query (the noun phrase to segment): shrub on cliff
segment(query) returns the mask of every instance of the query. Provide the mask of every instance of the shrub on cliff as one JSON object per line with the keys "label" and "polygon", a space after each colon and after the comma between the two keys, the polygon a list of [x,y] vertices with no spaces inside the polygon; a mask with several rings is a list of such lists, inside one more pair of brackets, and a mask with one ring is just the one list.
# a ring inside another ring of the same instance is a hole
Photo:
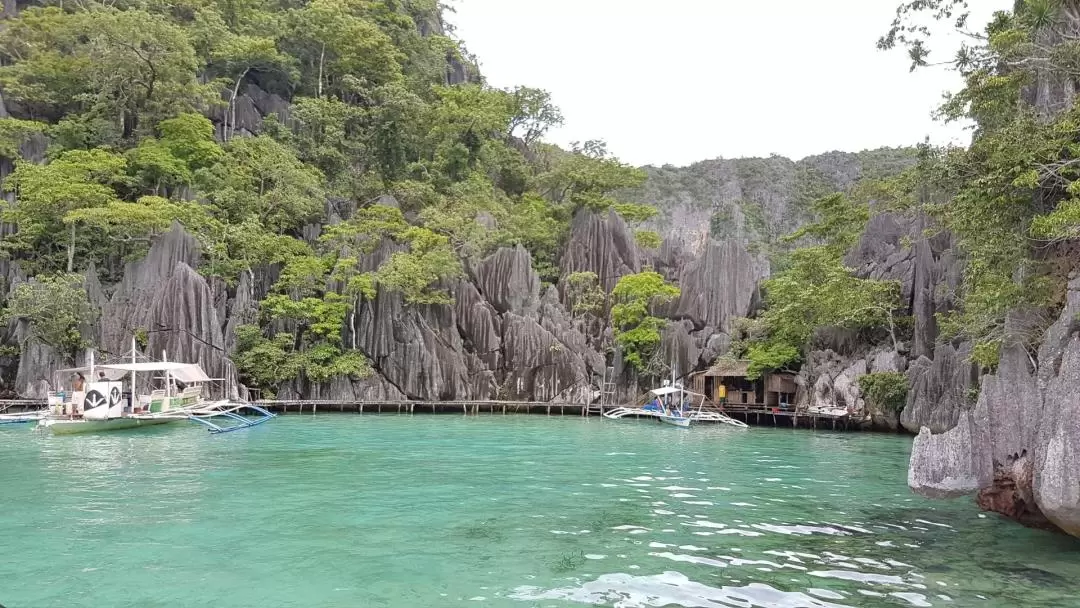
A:
{"label": "shrub on cliff", "polygon": [[898,412],[905,407],[909,386],[906,375],[899,372],[880,372],[863,375],[859,377],[858,382],[860,390],[865,399],[881,410],[892,412]]}

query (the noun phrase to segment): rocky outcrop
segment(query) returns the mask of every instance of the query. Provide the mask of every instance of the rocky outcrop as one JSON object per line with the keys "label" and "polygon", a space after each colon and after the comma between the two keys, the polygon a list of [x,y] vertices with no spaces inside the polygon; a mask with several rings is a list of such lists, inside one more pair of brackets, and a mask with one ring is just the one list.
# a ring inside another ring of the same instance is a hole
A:
{"label": "rocky outcrop", "polygon": [[476,355],[489,371],[500,369],[502,362],[501,318],[493,306],[483,297],[472,283],[461,281],[454,292],[457,328],[463,340],[464,348]]}
{"label": "rocky outcrop", "polygon": [[461,338],[456,329],[457,325],[453,308],[449,306],[412,306],[405,303],[400,294],[380,290],[376,298],[362,303],[358,311],[351,316],[346,332],[346,344],[365,353],[379,373],[402,393],[411,398],[425,400],[485,398],[489,395],[478,395],[470,378]]}
{"label": "rocky outcrop", "polygon": [[509,313],[505,316],[503,337],[506,371],[502,394],[509,399],[531,399],[539,401],[550,401],[587,402],[592,396],[591,379],[586,366],[580,355],[573,352],[552,334],[531,319]]}
{"label": "rocky outcrop", "polygon": [[531,254],[523,247],[519,245],[513,248],[501,248],[478,264],[474,271],[476,285],[483,297],[500,313],[512,313],[522,316],[534,318],[538,315],[540,295],[540,278],[533,270]]}
{"label": "rocky outcrop", "polygon": [[662,332],[660,348],[664,361],[673,367],[676,378],[683,378],[699,367],[702,349],[699,339],[693,336],[694,326],[689,320],[669,322]]}
{"label": "rocky outcrop", "polygon": [[[1018,341],[1009,343],[1003,352],[996,374],[985,375],[974,412],[960,411],[956,426],[936,434],[924,425],[913,448],[908,482],[916,492],[938,496],[941,480],[950,480],[955,492],[978,490],[978,505],[1032,526],[1052,525],[1080,537],[1080,477],[1074,464],[1080,455],[1080,403],[1075,392],[1080,383],[1080,281],[1074,275],[1068,286],[1067,303],[1058,320],[1046,331],[1036,361]],[[1012,316],[1006,330],[1009,336],[1023,329],[1019,317]]]}
{"label": "rocky outcrop", "polygon": [[895,280],[900,282],[902,290],[902,301],[911,303],[915,269],[913,248],[905,246],[906,239],[913,236],[913,221],[890,213],[879,213],[871,217],[858,242],[845,258],[844,263],[854,270],[858,277],[876,280]]}
{"label": "rocky outcrop", "polygon": [[690,320],[697,329],[711,326],[725,332],[734,318],[746,316],[758,293],[758,282],[768,275],[768,270],[746,251],[745,247],[733,241],[718,242],[710,241],[699,258],[689,264],[679,277],[680,297],[669,305],[661,308],[661,313],[670,318]]}
{"label": "rocky outcrop", "polygon": [[734,240],[745,244],[764,244],[792,231],[808,219],[809,205],[817,195],[845,190],[865,176],[882,177],[896,174],[915,162],[914,150],[885,148],[857,153],[831,152],[794,161],[782,157],[705,160],[685,167],[644,167],[649,177],[642,187],[619,193],[619,198],[631,202],[648,202],[660,209],[660,214],[646,225],[669,239],[686,242],[696,253],[709,236],[721,240]]}
{"label": "rocky outcrop", "polygon": [[816,407],[846,410],[875,430],[895,431],[900,428],[898,411],[887,410],[865,398],[860,388],[859,379],[866,374],[897,372],[904,372],[908,361],[902,353],[890,348],[881,348],[865,354],[843,355],[829,349],[812,351],[796,379],[796,383],[801,387],[797,399],[797,405],[804,407]]}
{"label": "rocky outcrop", "polygon": [[900,421],[909,432],[916,433],[924,426],[929,428],[932,433],[943,433],[956,425],[960,412],[972,409],[973,392],[978,386],[978,369],[970,360],[970,346],[966,344],[957,349],[948,344],[938,345],[933,359],[922,356],[913,362],[908,370],[909,388],[907,404],[902,413]]}
{"label": "rocky outcrop", "polygon": [[[196,269],[201,259],[201,246],[195,238],[187,234],[179,224],[174,224],[170,231],[157,240],[143,260],[129,263],[126,267],[123,278],[102,313],[102,351],[121,354],[130,351],[132,338],[140,330],[149,332],[154,325],[151,313],[151,305],[161,288],[169,279],[179,264]],[[168,319],[158,319],[169,326]]]}
{"label": "rocky outcrop", "polygon": [[[20,345],[13,387],[15,395],[25,398],[45,399],[49,391],[57,389],[57,383],[67,379],[54,377],[55,371],[75,365],[83,365],[86,361],[86,352],[76,353],[74,360],[34,337],[27,322],[22,320],[14,320],[6,327],[0,326],[0,344]],[[102,288],[97,277],[95,268],[91,265],[84,279],[84,284],[90,304],[97,311],[101,311],[106,301]],[[78,329],[87,343],[96,344],[100,337],[100,324],[87,324]],[[7,282],[12,290],[27,281],[16,264],[8,266]]]}
{"label": "rocky outcrop", "polygon": [[249,270],[244,270],[241,274],[234,296],[228,306],[228,315],[224,332],[224,338],[225,350],[230,356],[235,353],[237,342],[236,332],[240,326],[257,323],[258,317],[258,300],[255,293],[254,274]]}
{"label": "rocky outcrop", "polygon": [[945,433],[934,436],[926,426],[920,431],[913,444],[907,484],[916,492],[929,497],[944,498],[969,494],[988,484],[991,479],[992,471],[989,459],[982,456],[976,448],[982,434],[974,423],[972,413],[964,412],[956,426]]}
{"label": "rocky outcrop", "polygon": [[1034,453],[1033,490],[1035,501],[1045,516],[1058,527],[1075,536],[1080,536],[1080,473],[1076,465],[1080,457],[1080,399],[1077,392],[1080,385],[1080,278],[1074,277],[1069,285],[1067,305],[1056,323],[1049,328],[1039,353],[1038,383],[1042,391],[1043,407],[1034,439],[1035,445]]}
{"label": "rocky outcrop", "polygon": [[[452,287],[453,305],[416,306],[405,303],[399,294],[380,291],[374,301],[363,301],[349,319],[344,333],[346,345],[361,350],[372,362],[380,377],[407,398],[424,400],[491,399],[497,397],[542,401],[565,400],[579,402],[590,398],[593,372],[603,368],[604,358],[589,345],[587,338],[560,302],[558,291],[550,287],[541,299],[539,277],[532,268],[531,255],[523,248],[502,248],[476,265],[471,272],[475,282],[459,281]],[[360,263],[364,269],[374,268],[393,253],[395,246],[386,243]],[[347,391],[333,398],[350,398]]]}
{"label": "rocky outcrop", "polygon": [[23,398],[44,399],[50,390],[54,390],[56,379],[52,378],[55,370],[66,368],[72,363],[60,354],[51,346],[31,337],[29,328],[25,322],[19,322],[14,334],[15,342],[22,345],[15,380],[15,393]]}
{"label": "rocky outcrop", "polygon": [[600,284],[606,292],[610,292],[622,276],[640,272],[639,252],[632,233],[623,220],[613,209],[605,214],[583,211],[576,214],[573,220],[569,239],[561,261],[561,272],[563,277],[579,272],[592,272],[596,274]]}
{"label": "rocky outcrop", "polygon": [[845,409],[853,414],[862,413],[865,405],[858,388],[858,378],[867,373],[867,361],[863,358],[848,359],[830,350],[812,352],[807,363],[800,372],[797,383],[809,389],[804,391],[805,399],[800,405],[816,407]]}
{"label": "rocky outcrop", "polygon": [[888,212],[872,215],[858,243],[845,258],[845,264],[854,269],[858,277],[870,279],[896,281],[900,283],[902,300],[909,309],[914,320],[914,328],[911,348],[913,358],[924,357],[932,360],[938,337],[937,314],[947,312],[955,307],[954,297],[961,280],[962,265],[956,257],[953,239],[949,233],[936,229],[925,215],[904,218]]}
{"label": "rocky outcrop", "polygon": [[159,283],[153,294],[146,319],[149,339],[147,349],[149,354],[167,353],[168,360],[199,364],[211,378],[226,378],[231,385],[235,385],[235,372],[225,353],[225,343],[211,290],[206,280],[187,264],[179,261],[166,281]]}
{"label": "rocky outcrop", "polygon": [[554,286],[549,286],[545,291],[540,305],[541,326],[572,352],[578,354],[582,359],[587,368],[593,376],[600,375],[605,365],[605,358],[597,349],[588,335],[584,322],[574,319],[570,313],[561,305],[559,290]]}

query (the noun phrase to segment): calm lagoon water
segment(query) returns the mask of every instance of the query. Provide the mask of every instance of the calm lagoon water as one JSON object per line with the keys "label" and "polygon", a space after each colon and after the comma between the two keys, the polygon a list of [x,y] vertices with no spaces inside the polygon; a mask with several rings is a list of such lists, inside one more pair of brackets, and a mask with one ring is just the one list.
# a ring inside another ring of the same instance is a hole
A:
{"label": "calm lagoon water", "polygon": [[640,421],[534,417],[380,416],[321,415],[285,417],[248,431],[219,436],[185,425],[93,436],[52,437],[22,428],[0,429],[0,603],[8,608],[89,607],[155,607],[694,606],[1080,606],[1080,541],[1020,527],[978,512],[969,500],[934,502],[912,496],[905,485],[909,437],[702,426],[687,431]]}

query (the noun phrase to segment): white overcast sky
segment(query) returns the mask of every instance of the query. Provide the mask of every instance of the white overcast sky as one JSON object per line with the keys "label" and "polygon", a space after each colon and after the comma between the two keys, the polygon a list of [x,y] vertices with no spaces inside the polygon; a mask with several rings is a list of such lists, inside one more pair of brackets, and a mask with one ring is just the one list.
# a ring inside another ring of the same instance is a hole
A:
{"label": "white overcast sky", "polygon": [[[700,160],[778,154],[795,159],[832,150],[856,151],[883,146],[913,145],[928,136],[936,143],[967,143],[970,135],[959,126],[939,124],[930,118],[944,91],[959,88],[959,77],[939,67],[910,72],[904,51],[878,52],[874,43],[888,28],[899,0],[468,0],[449,0],[457,12],[447,16],[470,51],[478,56],[484,76],[496,88],[523,85],[547,89],[563,112],[567,123],[547,138],[558,144],[604,138],[615,155],[635,165],[685,165]],[[976,0],[973,22],[981,29],[994,10],[1009,9],[1013,0]],[[934,52],[938,59],[949,59],[953,52],[948,48]],[[934,49],[956,42],[947,38],[935,41]]]}

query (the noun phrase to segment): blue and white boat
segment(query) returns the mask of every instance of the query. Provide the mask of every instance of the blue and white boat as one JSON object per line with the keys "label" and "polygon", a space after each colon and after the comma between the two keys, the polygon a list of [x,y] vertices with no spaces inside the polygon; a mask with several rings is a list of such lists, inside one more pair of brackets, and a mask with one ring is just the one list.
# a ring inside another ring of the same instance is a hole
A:
{"label": "blue and white boat", "polygon": [[705,408],[706,396],[686,389],[678,382],[665,381],[663,386],[649,391],[646,404],[639,407],[618,407],[603,413],[604,418],[619,419],[627,417],[648,417],[657,418],[662,423],[682,428],[689,428],[692,422],[715,422],[746,429],[747,425],[726,415],[722,412]]}

